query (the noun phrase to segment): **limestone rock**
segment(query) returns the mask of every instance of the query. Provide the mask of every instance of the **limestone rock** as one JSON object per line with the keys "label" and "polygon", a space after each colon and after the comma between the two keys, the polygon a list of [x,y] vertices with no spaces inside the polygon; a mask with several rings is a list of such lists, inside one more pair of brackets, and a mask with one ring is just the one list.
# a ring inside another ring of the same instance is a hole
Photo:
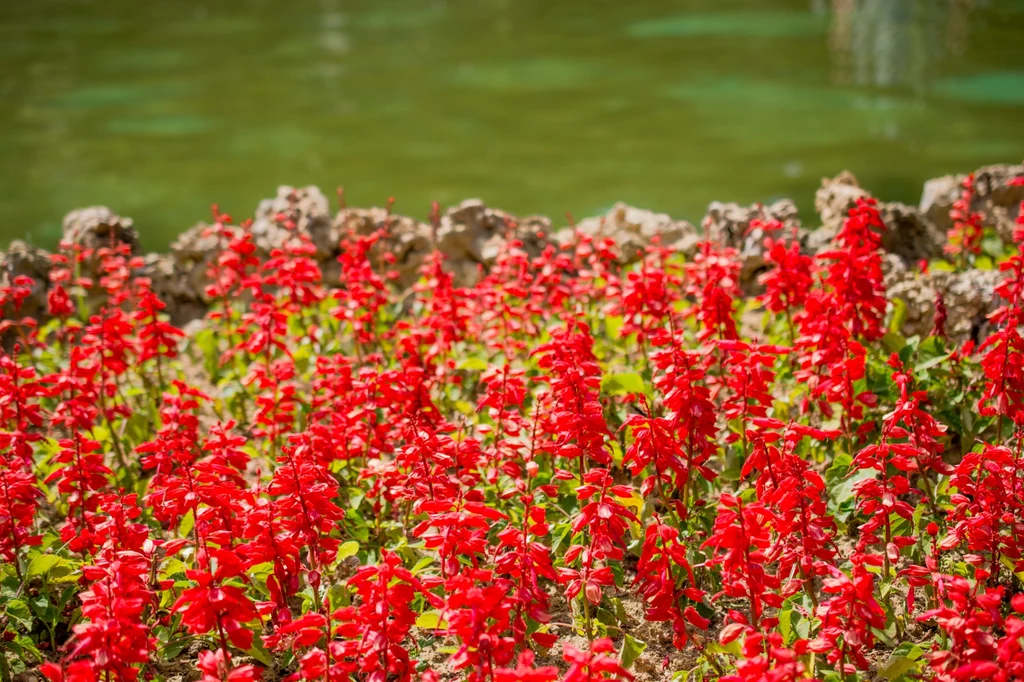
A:
{"label": "limestone rock", "polygon": [[951,339],[959,344],[971,338],[978,342],[989,333],[987,317],[1000,304],[994,291],[1000,280],[999,270],[970,270],[962,272],[934,271],[924,274],[908,269],[890,285],[887,281],[887,295],[890,300],[900,298],[906,306],[905,315],[901,331],[905,336],[916,335],[927,336],[933,328],[934,320],[936,293],[941,293],[947,311],[946,332]]}
{"label": "limestone rock", "polygon": [[551,231],[551,223],[547,218],[536,216],[520,218],[501,210],[488,208],[480,199],[467,199],[458,205],[448,209],[441,219],[437,234],[437,248],[446,258],[446,265],[456,273],[456,283],[465,286],[475,284],[479,272],[493,264],[510,237],[522,242],[524,250],[532,256],[539,255],[543,248]]}
{"label": "limestone rock", "polygon": [[927,260],[942,258],[946,235],[929,220],[925,218],[917,208],[895,202],[879,204],[879,213],[886,227],[882,235],[882,246],[887,252],[898,255],[908,264],[915,264],[922,259]]}
{"label": "limestone rock", "polygon": [[63,218],[63,236],[61,242],[62,248],[76,247],[94,253],[80,263],[80,274],[95,281],[100,277],[99,269],[100,259],[94,250],[113,246],[128,245],[130,256],[138,255],[140,248],[139,236],[131,218],[123,217],[104,206],[92,206],[71,211]]}
{"label": "limestone rock", "polygon": [[815,195],[815,209],[821,218],[822,227],[834,234],[838,231],[848,214],[849,209],[855,206],[858,198],[870,196],[866,189],[861,188],[856,178],[851,172],[844,170],[832,179],[823,178],[821,185]]}
{"label": "limestone rock", "polygon": [[1020,206],[1024,198],[1024,185],[1012,184],[1015,179],[1024,178],[1024,163],[1015,165],[996,165],[979,168],[975,173],[975,202],[978,207],[971,207],[984,213],[995,228],[997,233],[1004,242],[1012,243],[1016,219],[1020,212]]}
{"label": "limestone rock", "polygon": [[10,286],[16,277],[28,276],[32,281],[30,294],[22,301],[20,309],[15,311],[12,302],[0,307],[0,319],[5,320],[28,318],[41,319],[45,317],[48,309],[47,298],[51,265],[49,253],[37,247],[20,240],[14,240],[6,252],[0,252],[0,286]]}
{"label": "limestone rock", "polygon": [[919,206],[920,213],[945,233],[952,225],[949,214],[953,204],[960,196],[962,182],[966,179],[967,175],[948,175],[929,180],[925,182]]}
{"label": "limestone rock", "polygon": [[[986,218],[985,223],[994,227],[1003,242],[1012,242],[1014,222],[1019,213],[1020,204],[1024,199],[1024,186],[1012,184],[1014,179],[1024,177],[1024,164],[983,166],[974,172],[975,195],[970,210],[981,212]],[[961,195],[961,185],[966,175],[952,175],[933,179],[925,183],[920,204],[920,212],[935,224],[938,229],[944,233],[953,226],[949,214],[953,204]]]}
{"label": "limestone rock", "polygon": [[[692,256],[699,238],[696,228],[688,221],[675,219],[666,214],[634,207],[619,201],[606,215],[587,218],[577,224],[577,230],[592,237],[612,239],[618,247],[623,263],[637,262],[642,256],[645,248],[657,236],[662,245]],[[565,243],[573,238],[572,229],[564,228],[555,235],[556,240]]]}
{"label": "limestone rock", "polygon": [[293,233],[285,224],[290,222],[296,232],[307,234],[317,250],[316,256],[318,260],[325,260],[336,254],[339,236],[333,227],[329,201],[317,186],[299,188],[283,185],[277,188],[276,196],[261,201],[256,210],[251,228],[257,248],[262,254],[284,245]]}
{"label": "limestone rock", "polygon": [[427,225],[410,217],[392,214],[383,208],[355,209],[343,209],[334,217],[331,230],[340,236],[331,257],[321,263],[325,282],[330,286],[337,282],[341,268],[336,259],[340,251],[337,245],[344,235],[368,236],[383,228],[387,221],[387,237],[375,245],[370,255],[371,261],[378,262],[384,267],[384,253],[391,253],[394,259],[387,267],[398,272],[398,285],[404,288],[412,285],[419,278],[419,270],[425,258],[431,251],[430,229]]}
{"label": "limestone rock", "polygon": [[[882,235],[882,248],[900,257],[908,264],[913,264],[922,259],[929,260],[942,257],[946,236],[922,210],[897,202],[879,203],[878,209],[886,228]],[[840,229],[850,210],[855,207],[858,199],[871,195],[859,185],[855,177],[848,171],[843,171],[832,179],[823,179],[822,186],[816,193],[815,207],[822,219],[822,228],[811,237],[812,251],[830,248],[831,240]]]}
{"label": "limestone rock", "polygon": [[[147,254],[143,259],[143,264],[135,274],[150,280],[152,290],[167,306],[165,311],[170,317],[172,324],[180,327],[191,321],[202,317],[209,308],[204,293],[205,281],[198,281],[193,276],[191,271],[183,271],[179,266],[179,261],[174,254]],[[205,279],[205,274],[200,279]]]}
{"label": "limestone rock", "polygon": [[743,207],[735,203],[712,202],[702,224],[708,238],[722,246],[736,249],[742,265],[738,282],[745,293],[752,294],[760,293],[761,288],[756,279],[765,267],[763,248],[764,232],[759,228],[750,231],[750,223],[756,219],[767,221],[778,220],[788,229],[798,227],[799,223],[797,208],[791,200],[785,199],[766,206],[758,204]]}
{"label": "limestone rock", "polygon": [[132,255],[138,253],[140,244],[138,232],[133,226],[133,219],[120,216],[105,206],[93,206],[71,211],[63,218],[63,237],[62,242],[79,246],[84,249],[96,249],[102,247],[108,247],[112,244],[129,244]]}
{"label": "limestone rock", "polygon": [[218,237],[210,233],[211,226],[205,223],[198,223],[178,236],[170,247],[171,264],[164,261],[147,261],[148,265],[156,270],[153,276],[155,291],[158,282],[174,274],[178,280],[174,285],[184,292],[188,292],[187,298],[196,300],[206,304],[210,302],[205,292],[208,283],[208,268],[224,245]]}

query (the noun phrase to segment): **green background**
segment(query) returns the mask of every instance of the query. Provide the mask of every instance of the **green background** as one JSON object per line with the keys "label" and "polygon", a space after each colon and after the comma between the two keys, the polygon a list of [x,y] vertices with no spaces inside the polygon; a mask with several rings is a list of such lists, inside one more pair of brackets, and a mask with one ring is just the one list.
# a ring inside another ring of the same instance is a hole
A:
{"label": "green background", "polygon": [[394,194],[398,212],[425,217],[432,199],[447,205],[473,195],[516,213],[592,215],[619,199],[698,221],[710,200],[756,201],[791,196],[808,216],[820,177],[847,167],[883,198],[916,203],[928,177],[1024,158],[1024,2],[1009,0],[696,0],[692,1],[432,0],[173,0],[10,0],[0,4],[0,173],[0,247],[18,237],[51,247],[59,237],[61,216],[74,207],[100,203],[135,218],[146,248],[162,249],[177,233],[206,216],[213,201],[241,219],[280,184],[319,184],[327,193],[344,184],[351,205],[381,204]]}

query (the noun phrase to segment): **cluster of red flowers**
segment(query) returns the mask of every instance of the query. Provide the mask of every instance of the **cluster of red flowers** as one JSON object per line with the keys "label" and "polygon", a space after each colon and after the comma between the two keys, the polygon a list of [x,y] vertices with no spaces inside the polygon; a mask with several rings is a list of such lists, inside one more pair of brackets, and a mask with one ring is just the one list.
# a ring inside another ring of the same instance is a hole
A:
{"label": "cluster of red flowers", "polygon": [[[1024,594],[1016,594],[1024,563],[1024,222],[1006,259],[992,333],[977,348],[936,337],[905,339],[888,327],[881,244],[885,227],[873,199],[859,200],[828,250],[806,255],[792,226],[758,220],[766,267],[757,297],[744,299],[736,250],[704,240],[690,260],[653,242],[634,265],[625,266],[614,242],[578,234],[571,244],[530,253],[508,224],[508,241],[474,286],[460,287],[438,252],[422,262],[420,283],[404,293],[394,289],[391,204],[374,232],[343,236],[338,281],[325,281],[296,204],[276,218],[291,237],[261,259],[249,228],[214,209],[206,295],[214,306],[199,329],[187,336],[168,321],[162,304],[123,245],[87,251],[66,244],[54,261],[47,322],[11,317],[0,328],[8,344],[0,359],[0,673],[36,667],[53,682],[123,682],[167,677],[166,660],[189,655],[203,682],[324,681],[590,682],[631,679],[638,656],[648,674],[741,682],[889,678],[1024,680]],[[955,209],[952,254],[976,254],[982,218],[970,212],[970,184]],[[17,277],[0,292],[0,305],[18,311],[32,284]]]}

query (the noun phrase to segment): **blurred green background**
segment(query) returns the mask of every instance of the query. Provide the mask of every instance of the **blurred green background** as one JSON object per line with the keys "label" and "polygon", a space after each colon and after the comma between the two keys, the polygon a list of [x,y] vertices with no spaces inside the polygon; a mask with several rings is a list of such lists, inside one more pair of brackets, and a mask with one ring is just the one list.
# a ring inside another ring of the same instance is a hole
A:
{"label": "blurred green background", "polygon": [[925,178],[1024,158],[1024,0],[310,0],[10,0],[0,3],[0,155],[0,247],[17,237],[51,247],[59,237],[61,215],[74,207],[101,203],[135,219],[147,249],[162,249],[180,231],[206,216],[213,201],[241,219],[279,184],[319,184],[327,193],[344,184],[351,205],[380,204],[394,194],[398,212],[424,217],[432,199],[447,205],[473,195],[512,212],[591,215],[619,199],[697,221],[710,200],[756,201],[791,196],[809,213],[820,177],[848,168],[881,197],[916,203]]}

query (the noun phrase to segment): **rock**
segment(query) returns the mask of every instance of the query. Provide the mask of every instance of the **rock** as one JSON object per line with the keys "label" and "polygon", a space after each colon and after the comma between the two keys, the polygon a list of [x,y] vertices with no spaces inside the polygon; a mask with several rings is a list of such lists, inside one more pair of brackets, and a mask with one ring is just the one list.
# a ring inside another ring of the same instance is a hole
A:
{"label": "rock", "polygon": [[79,274],[97,283],[101,274],[99,268],[101,260],[95,250],[127,244],[129,257],[138,254],[140,249],[139,235],[133,225],[132,219],[120,216],[104,205],[73,210],[63,218],[63,236],[61,242],[61,250],[67,252],[79,249],[89,254],[80,261]]}
{"label": "rock", "polygon": [[975,173],[975,199],[973,208],[982,212],[989,220],[1004,243],[1013,243],[1013,235],[1016,219],[1020,213],[1021,202],[1024,201],[1024,185],[1010,184],[1015,178],[1024,178],[1024,163],[1015,165],[996,165],[979,168]]}
{"label": "rock", "polygon": [[[278,187],[276,196],[261,201],[256,210],[251,228],[257,248],[261,253],[267,253],[284,245],[292,234],[292,230],[306,234],[317,249],[317,260],[325,260],[337,254],[339,236],[333,227],[329,201],[317,186],[299,188],[283,185]],[[290,230],[285,223],[291,223],[294,227]]]}
{"label": "rock", "polygon": [[[878,203],[878,211],[887,228],[882,236],[882,248],[899,256],[910,266],[922,259],[930,260],[942,257],[946,236],[944,231],[940,229],[918,209],[898,202]],[[815,206],[822,220],[822,229],[813,234],[810,240],[811,250],[816,251],[831,247],[831,242],[859,198],[871,196],[868,192],[859,186],[855,177],[848,171],[843,171],[834,178],[822,180],[822,186],[816,193]]]}
{"label": "rock", "polygon": [[949,214],[953,204],[960,197],[962,184],[967,175],[948,175],[929,180],[925,182],[919,208],[920,213],[944,233],[953,226]]}
{"label": "rock", "polygon": [[0,319],[7,320],[30,318],[39,320],[45,318],[48,310],[47,295],[49,284],[49,274],[51,267],[50,254],[44,250],[20,240],[14,240],[6,252],[0,252],[0,286],[10,286],[17,277],[28,276],[32,281],[30,294],[23,300],[19,310],[14,309],[13,302],[0,307]]}
{"label": "rock", "polygon": [[193,320],[203,317],[208,309],[208,303],[205,299],[205,272],[201,278],[195,278],[191,271],[183,271],[179,266],[179,262],[174,254],[147,254],[143,259],[143,265],[136,271],[137,276],[145,277],[150,280],[152,290],[167,306],[165,311],[173,324],[180,327]]}
{"label": "rock", "polygon": [[[974,172],[974,185],[975,193],[970,210],[982,213],[986,219],[985,224],[993,226],[1002,240],[1009,243],[1013,241],[1014,221],[1019,214],[1020,204],[1024,199],[1024,186],[1016,186],[1010,183],[1016,178],[1024,177],[1024,164],[1008,165],[1004,164],[981,167]],[[931,179],[925,183],[920,204],[920,212],[944,234],[952,227],[952,221],[949,214],[954,202],[962,195],[962,182],[968,177],[960,174]]]}
{"label": "rock", "polygon": [[922,259],[931,260],[943,257],[943,248],[946,242],[946,235],[929,220],[924,217],[918,209],[899,203],[893,202],[879,204],[879,213],[886,227],[882,237],[882,246],[887,252],[897,255],[909,265],[913,265]]}
{"label": "rock", "polygon": [[[340,238],[350,234],[367,236],[384,227],[388,223],[387,236],[375,245],[370,255],[372,262],[380,262],[384,268],[384,256],[387,252],[393,255],[394,261],[387,268],[398,272],[398,285],[403,288],[411,286],[419,277],[419,270],[426,257],[432,250],[429,226],[410,217],[392,214],[383,208],[359,209],[341,209],[333,219],[332,228]],[[334,286],[340,273],[340,266],[336,260],[341,251],[336,245],[334,254],[329,260],[322,262],[325,283],[329,286]]]}
{"label": "rock", "polygon": [[[644,250],[657,236],[661,245],[691,256],[699,239],[696,228],[688,221],[675,219],[666,214],[638,208],[619,202],[605,215],[585,219],[577,224],[576,229],[591,237],[612,239],[618,247],[623,264],[636,262],[643,256]],[[564,228],[555,235],[555,239],[561,243],[571,242],[574,232],[569,228]]]}
{"label": "rock", "polygon": [[[319,261],[325,277],[325,282],[336,283],[340,266],[337,262],[339,232],[335,227],[328,200],[316,186],[299,188],[283,185],[278,187],[274,197],[263,200],[258,204],[252,224],[248,228],[252,235],[258,258],[265,259],[275,250],[283,247],[298,234],[306,234],[316,249],[314,258]],[[205,291],[208,284],[207,272],[210,264],[224,246],[223,239],[210,232],[210,224],[199,223],[182,234],[172,243],[170,248],[173,264],[155,261],[149,264],[156,268],[161,277],[172,267],[184,281],[174,294],[182,306],[182,315],[192,315],[196,304],[209,304]],[[240,225],[231,228],[239,231]],[[294,228],[285,227],[290,222]]]}
{"label": "rock", "polygon": [[950,339],[957,343],[972,339],[979,342],[989,332],[987,316],[1000,305],[995,294],[995,288],[1000,281],[1000,272],[996,270],[970,270],[962,272],[932,271],[926,274],[907,269],[890,284],[887,276],[887,295],[890,300],[899,298],[906,305],[901,332],[904,336],[918,335],[925,338],[933,330],[936,294],[940,292],[947,310],[946,332]]}
{"label": "rock", "polygon": [[894,254],[888,253],[883,253],[881,267],[883,276],[883,280],[887,290],[891,287],[902,281],[908,276],[909,268],[902,258]]}
{"label": "rock", "polygon": [[736,249],[742,265],[739,278],[739,283],[744,292],[750,295],[760,293],[761,289],[756,277],[764,270],[763,241],[766,234],[759,228],[750,231],[750,223],[756,219],[767,221],[777,220],[789,229],[799,227],[798,211],[792,200],[784,199],[767,206],[756,204],[744,207],[734,203],[711,202],[702,224],[708,238],[722,246]]}
{"label": "rock", "polygon": [[[170,247],[170,263],[163,259],[147,261],[154,288],[158,293],[161,287],[174,288],[175,292],[181,292],[182,299],[198,301],[203,304],[209,304],[210,300],[205,291],[209,283],[208,268],[225,244],[218,237],[209,233],[211,226],[205,223],[198,223],[178,236]],[[167,280],[171,277],[176,277],[177,281],[173,284]]]}
{"label": "rock", "polygon": [[838,232],[850,209],[854,207],[858,198],[870,196],[866,189],[861,188],[856,178],[850,171],[844,170],[831,179],[823,177],[821,184],[815,195],[815,209],[821,218],[822,227],[833,234]]}
{"label": "rock", "polygon": [[803,251],[812,255],[830,249],[833,245],[832,241],[836,233],[823,227],[819,227],[812,230],[806,230],[803,235],[801,245]]}
{"label": "rock", "polygon": [[62,244],[74,245],[84,249],[93,249],[119,244],[128,244],[132,255],[138,254],[140,243],[138,233],[134,227],[132,219],[120,216],[105,206],[94,206],[71,211],[63,218],[63,233]]}
{"label": "rock", "polygon": [[702,225],[709,239],[717,242],[721,245],[741,250],[750,239],[748,233],[751,222],[756,219],[766,221],[777,220],[787,228],[799,227],[798,209],[790,199],[782,199],[770,205],[755,204],[748,206],[741,206],[735,203],[712,202],[709,206]]}
{"label": "rock", "polygon": [[[532,216],[520,218],[501,210],[488,208],[480,199],[467,199],[458,205],[448,209],[441,219],[437,236],[439,251],[445,255],[447,263],[453,266],[457,274],[461,268],[467,274],[471,269],[478,272],[477,264],[487,267],[493,264],[510,238],[520,241],[525,251],[532,256],[540,255],[551,231],[551,223],[546,217]],[[463,285],[472,285],[475,281],[464,281]]]}

